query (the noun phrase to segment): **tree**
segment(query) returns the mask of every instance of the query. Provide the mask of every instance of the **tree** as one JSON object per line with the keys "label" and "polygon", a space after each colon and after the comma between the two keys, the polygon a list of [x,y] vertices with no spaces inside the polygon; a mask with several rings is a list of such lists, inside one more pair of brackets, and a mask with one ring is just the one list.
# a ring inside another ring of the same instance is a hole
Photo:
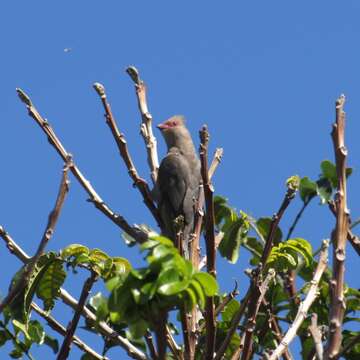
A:
{"label": "tree", "polygon": [[[173,219],[177,229],[177,241],[163,237],[147,226],[132,225],[122,216],[114,212],[102,199],[82,173],[50,125],[37,110],[28,95],[22,89],[17,89],[20,99],[64,162],[63,172],[58,196],[36,253],[30,258],[1,226],[0,233],[10,252],[24,262],[24,266],[13,276],[8,294],[0,304],[3,319],[0,323],[0,346],[11,340],[14,348],[10,354],[14,359],[25,355],[31,359],[30,349],[34,343],[50,345],[58,359],[67,359],[72,343],[84,351],[83,359],[105,359],[106,351],[114,346],[122,346],[133,359],[250,359],[256,357],[267,359],[292,358],[288,345],[298,336],[301,344],[301,356],[305,359],[336,359],[342,356],[347,359],[359,358],[360,352],[360,333],[343,329],[343,323],[356,321],[360,305],[360,291],[347,286],[344,281],[347,240],[360,256],[360,239],[351,231],[359,222],[351,222],[347,208],[346,180],[353,170],[346,167],[347,152],[344,140],[345,127],[344,96],[340,96],[336,103],[336,118],[331,131],[336,163],[326,160],[321,163],[321,173],[318,179],[312,180],[307,177],[292,176],[287,179],[284,197],[275,216],[255,219],[243,211],[235,211],[224,197],[214,195],[211,179],[221,160],[223,149],[217,149],[210,166],[208,160],[209,131],[205,125],[200,131],[201,191],[196,203],[195,224],[191,240],[190,261],[184,259],[174,244],[182,241],[182,219]],[[70,171],[88,194],[94,206],[124,232],[123,236],[128,246],[138,246],[145,255],[146,267],[133,267],[127,259],[109,255],[100,249],[91,249],[81,244],[69,245],[58,253],[44,251],[54,231],[69,189],[68,172]],[[162,219],[153,200],[149,184],[140,177],[129,152],[124,134],[120,132],[112,112],[103,85],[95,82],[94,87],[102,102],[106,120],[132,181],[141,194],[145,204],[161,228]],[[329,240],[324,240],[319,248],[313,251],[311,244],[303,238],[293,238],[292,234],[307,207],[317,197],[335,217],[336,224]],[[152,183],[156,182],[158,163],[156,140],[152,131],[152,118],[147,106],[145,85],[136,68],[130,67],[126,70],[134,83],[142,120],[141,134],[145,142]],[[238,262],[240,248],[245,248],[250,254],[249,285],[240,295],[237,283],[233,290],[226,293],[220,292],[217,280],[221,281],[221,271],[215,267],[218,254],[233,264]],[[80,300],[75,300],[62,286],[69,272],[83,267],[90,275],[83,285]],[[85,318],[86,328],[102,336],[104,344],[102,356],[75,335],[81,315]],[[298,198],[303,204],[286,236],[281,232],[280,223],[290,203]],[[66,328],[51,316],[51,310],[59,299],[75,310]],[[96,281],[104,281],[108,291],[89,297],[90,290]],[[57,341],[44,331],[45,323],[64,337],[60,350]],[[333,263],[331,268],[327,265],[329,245],[333,252]],[[200,252],[201,235],[205,238],[206,256]],[[30,318],[33,311],[44,319],[44,324]],[[302,285],[298,290],[295,285],[295,278],[299,278]],[[43,302],[42,308],[35,302],[37,297]],[[177,321],[172,320],[171,314],[176,314]],[[180,328],[183,336],[176,336]]]}

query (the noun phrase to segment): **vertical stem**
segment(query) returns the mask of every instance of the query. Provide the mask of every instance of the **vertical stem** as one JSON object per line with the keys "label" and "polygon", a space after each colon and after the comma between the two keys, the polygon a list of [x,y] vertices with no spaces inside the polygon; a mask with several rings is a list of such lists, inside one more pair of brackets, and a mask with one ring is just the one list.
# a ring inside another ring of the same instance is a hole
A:
{"label": "vertical stem", "polygon": [[79,301],[72,320],[69,324],[63,343],[58,355],[57,360],[63,360],[67,359],[70,351],[70,347],[72,342],[75,331],[79,322],[79,320],[87,298],[93,285],[97,278],[97,274],[92,271],[90,277],[85,281]]}
{"label": "vertical stem", "polygon": [[[214,190],[209,178],[208,165],[208,148],[209,134],[206,126],[204,125],[200,132],[200,141],[201,139],[200,150],[201,171],[204,187],[204,192],[206,208],[206,220],[205,237],[207,260],[207,272],[216,278],[216,249],[214,227],[214,217],[215,219],[214,211],[213,194]],[[216,330],[216,322],[214,301],[214,297],[207,297],[206,304],[206,313],[205,317],[206,327],[206,338],[205,359],[213,359],[215,350]]]}
{"label": "vertical stem", "polygon": [[336,100],[336,119],[331,134],[333,142],[335,155],[338,182],[337,191],[335,195],[336,221],[336,225],[332,235],[333,241],[333,275],[330,283],[331,293],[330,313],[329,338],[324,358],[327,359],[335,359],[340,350],[342,339],[342,325],[345,307],[344,286],[345,261],[346,257],[345,249],[349,222],[349,213],[346,202],[346,166],[347,150],[344,143],[345,121],[345,113],[343,110],[345,99],[343,94]]}

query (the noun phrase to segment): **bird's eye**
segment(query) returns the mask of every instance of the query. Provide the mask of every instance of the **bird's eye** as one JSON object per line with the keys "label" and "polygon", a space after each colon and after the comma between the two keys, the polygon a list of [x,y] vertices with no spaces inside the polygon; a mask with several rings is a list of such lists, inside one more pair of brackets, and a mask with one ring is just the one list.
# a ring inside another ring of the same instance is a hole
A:
{"label": "bird's eye", "polygon": [[172,126],[176,126],[177,124],[176,120],[175,122],[174,120],[172,123]]}

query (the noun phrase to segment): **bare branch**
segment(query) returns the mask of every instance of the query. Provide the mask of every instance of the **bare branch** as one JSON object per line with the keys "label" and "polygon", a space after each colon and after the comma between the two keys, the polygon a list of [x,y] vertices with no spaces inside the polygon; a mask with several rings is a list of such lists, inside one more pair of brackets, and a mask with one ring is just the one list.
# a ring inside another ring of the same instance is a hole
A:
{"label": "bare branch", "polygon": [[329,241],[323,240],[322,247],[318,264],[313,277],[310,283],[310,287],[305,299],[301,303],[298,310],[297,314],[294,320],[278,347],[273,351],[269,357],[264,356],[264,359],[272,360],[276,360],[280,358],[280,357],[288,347],[291,341],[294,339],[299,328],[307,316],[307,313],[310,307],[315,300],[318,295],[318,288],[321,277],[327,266],[328,256],[328,251]]}
{"label": "bare branch", "polygon": [[10,253],[14,255],[24,263],[28,263],[31,258],[28,256],[22,248],[18,246],[12,238],[2,226],[0,226],[0,235],[6,244],[7,247],[10,252]]}
{"label": "bare branch", "polygon": [[221,360],[226,351],[237,328],[239,324],[247,306],[251,295],[250,288],[242,301],[239,309],[232,319],[231,323],[224,340],[217,352],[215,357],[214,360]]}
{"label": "bare branch", "polygon": [[209,178],[210,180],[213,176],[216,170],[222,159],[223,153],[223,148],[217,148],[214,155],[212,162],[209,168],[208,173]]}
{"label": "bare branch", "polygon": [[317,356],[318,360],[322,360],[323,358],[323,352],[322,335],[317,322],[318,317],[316,313],[311,314],[311,324],[308,328],[311,334],[314,341]]}
{"label": "bare branch", "polygon": [[[208,166],[208,149],[209,133],[205,124],[200,131],[200,152],[201,172],[204,188],[204,193],[206,208],[206,220],[205,237],[207,260],[207,272],[216,278],[216,251],[214,227],[215,227],[215,221],[213,197],[214,190],[209,177]],[[214,297],[207,297],[206,304],[206,315],[205,319],[206,323],[206,342],[205,359],[213,359],[213,355],[215,350],[216,328],[216,323],[214,303]]]}
{"label": "bare branch", "polygon": [[[347,233],[347,240],[349,241],[353,248],[360,257],[360,241],[359,237],[354,234],[353,234],[352,230],[353,226],[354,223],[350,221],[352,220],[350,218],[348,215],[349,223],[349,227]],[[333,202],[335,201],[329,201],[328,204],[330,210],[336,218],[337,215],[336,206],[337,205]]]}
{"label": "bare branch", "polygon": [[140,78],[138,70],[133,66],[129,66],[126,70],[129,75],[134,82],[138,103],[139,108],[142,119],[142,123],[140,129],[141,134],[143,137],[146,146],[148,157],[148,162],[150,169],[151,173],[151,177],[154,184],[156,183],[159,164],[158,156],[157,151],[157,143],[156,139],[153,134],[152,125],[152,116],[148,109],[146,95],[146,86],[144,82]]}
{"label": "bare branch", "polygon": [[127,168],[129,174],[135,185],[138,189],[142,195],[144,203],[148,208],[154,217],[160,227],[162,227],[162,222],[157,209],[153,201],[149,187],[147,183],[144,179],[139,176],[133,161],[131,157],[127,146],[127,142],[123,133],[121,133],[118,127],[106,95],[105,89],[103,85],[99,83],[95,83],[93,86],[96,91],[100,97],[105,111],[106,122],[109,127],[117,145],[121,156],[122,157]]}
{"label": "bare branch", "polygon": [[69,187],[69,182],[67,176],[68,167],[65,165],[63,172],[62,179],[60,185],[59,191],[54,208],[50,213],[45,231],[35,254],[31,260],[26,264],[24,271],[21,277],[17,282],[11,289],[5,299],[1,302],[0,307],[0,312],[16,298],[23,289],[32,273],[35,266],[40,257],[43,253],[46,246],[53,234],[54,230],[68,191]]}
{"label": "bare branch", "polygon": [[336,100],[336,117],[331,134],[334,147],[336,167],[338,182],[337,191],[335,195],[336,219],[336,225],[332,235],[333,243],[333,276],[330,285],[331,292],[330,311],[329,337],[325,352],[324,359],[334,359],[340,350],[342,339],[342,324],[345,310],[344,285],[344,280],[346,251],[345,251],[349,225],[349,213],[346,202],[346,166],[347,150],[344,143],[345,121],[345,113],[343,110],[345,99],[343,94]]}
{"label": "bare branch", "polygon": [[252,353],[252,345],[253,341],[252,337],[255,325],[258,310],[257,303],[258,305],[258,300],[261,295],[258,284],[262,269],[262,266],[265,265],[271,251],[273,245],[273,241],[276,231],[281,219],[292,200],[295,196],[296,192],[298,189],[298,183],[290,178],[287,182],[287,191],[278,212],[273,216],[269,231],[267,235],[263,252],[258,268],[255,271],[255,275],[254,279],[251,283],[250,291],[251,293],[251,297],[249,301],[248,317],[245,334],[244,345],[241,360],[249,360]]}
{"label": "bare branch", "polygon": [[73,318],[69,324],[66,331],[66,335],[63,342],[62,346],[57,357],[57,360],[66,360],[69,354],[71,345],[77,326],[79,322],[82,311],[85,306],[85,303],[88,297],[92,287],[98,277],[97,273],[91,270],[91,275],[85,282],[81,293],[80,298],[75,311]]}
{"label": "bare branch", "polygon": [[166,326],[167,338],[167,343],[176,360],[183,360],[184,358],[183,353],[181,348],[176,342],[173,336],[172,335],[168,325]]}
{"label": "bare branch", "polygon": [[139,242],[143,242],[147,239],[147,235],[136,227],[132,227],[122,216],[113,212],[104,202],[94,189],[88,180],[84,176],[74,162],[71,154],[67,152],[52,128],[48,122],[42,117],[32,103],[29,97],[24,92],[24,91],[18,88],[17,92],[21,100],[26,104],[29,114],[36,122],[47,136],[49,142],[55,149],[62,159],[69,165],[70,170],[90,197],[90,202],[99,210],[113,222],[123,230]]}
{"label": "bare branch", "polygon": [[153,337],[151,331],[147,330],[144,336],[150,353],[151,357],[156,360],[158,357],[158,355],[153,341]]}
{"label": "bare branch", "polygon": [[[50,327],[55,331],[64,336],[66,335],[66,328],[62,325],[45,311],[40,308],[36,303],[32,302],[31,306],[41,317],[45,319]],[[96,359],[101,360],[108,360],[108,358],[99,354],[85,343],[78,337],[74,335],[72,341],[80,350],[91,355]]]}

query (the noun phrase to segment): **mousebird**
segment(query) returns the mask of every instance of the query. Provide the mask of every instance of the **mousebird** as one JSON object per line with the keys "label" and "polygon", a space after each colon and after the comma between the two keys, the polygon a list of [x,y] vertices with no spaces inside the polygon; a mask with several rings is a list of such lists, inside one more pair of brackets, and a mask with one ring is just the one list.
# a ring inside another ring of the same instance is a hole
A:
{"label": "mousebird", "polygon": [[189,259],[189,237],[193,230],[195,210],[195,206],[199,193],[199,185],[201,180],[200,165],[191,136],[185,125],[185,120],[183,116],[177,115],[170,118],[157,126],[160,130],[165,140],[167,147],[167,153],[161,162],[158,173],[158,176],[154,191],[154,196],[159,208],[160,215],[164,223],[162,233],[174,241],[175,245],[179,247],[176,243],[176,235],[177,231],[175,223],[181,218],[183,238],[182,252],[184,257]]}

